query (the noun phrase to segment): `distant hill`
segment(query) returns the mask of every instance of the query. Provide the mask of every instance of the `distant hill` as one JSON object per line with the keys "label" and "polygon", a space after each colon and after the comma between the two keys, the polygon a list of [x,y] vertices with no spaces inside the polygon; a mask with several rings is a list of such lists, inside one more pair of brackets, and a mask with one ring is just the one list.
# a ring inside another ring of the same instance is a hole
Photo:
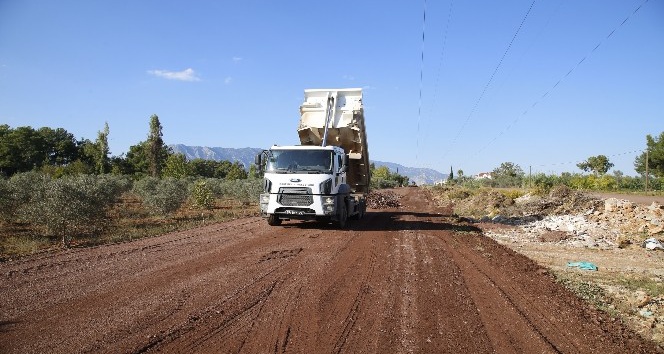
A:
{"label": "distant hill", "polygon": [[242,163],[248,171],[249,165],[254,163],[255,156],[260,153],[263,149],[259,148],[231,148],[213,147],[191,146],[180,144],[168,145],[176,153],[182,153],[190,160],[198,158],[209,160],[222,161],[229,161],[233,162],[238,161]]}
{"label": "distant hill", "polygon": [[[256,155],[260,153],[263,149],[259,148],[231,148],[213,147],[191,146],[180,144],[168,145],[176,153],[183,153],[189,160],[198,158],[210,160],[222,161],[224,160],[233,162],[238,161],[243,164],[246,169],[253,163]],[[432,184],[437,181],[446,179],[448,175],[429,168],[420,168],[408,167],[395,163],[371,160],[376,167],[386,166],[392,172],[397,172],[402,175],[409,177],[410,181],[415,181],[418,185],[427,184]]]}
{"label": "distant hill", "polygon": [[372,162],[377,167],[385,166],[392,172],[396,172],[402,175],[409,177],[410,181],[415,181],[418,185],[429,184],[433,184],[438,181],[447,179],[447,175],[433,169],[427,168],[408,167],[395,163],[372,160]]}

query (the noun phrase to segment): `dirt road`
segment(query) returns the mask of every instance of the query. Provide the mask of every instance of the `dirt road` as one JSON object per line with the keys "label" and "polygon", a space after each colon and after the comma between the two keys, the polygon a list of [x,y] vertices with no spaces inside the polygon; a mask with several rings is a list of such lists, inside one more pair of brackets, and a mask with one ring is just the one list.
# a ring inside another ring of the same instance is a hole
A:
{"label": "dirt road", "polygon": [[658,352],[652,344],[643,342],[617,322],[589,308],[554,281],[547,272],[528,259],[483,236],[474,226],[457,222],[446,210],[433,210],[420,188],[398,189],[403,196],[401,209],[371,210],[362,221],[353,222],[347,230],[341,231],[311,223],[288,222],[282,227],[270,227],[260,218],[242,219],[135,242],[42,255],[0,264],[0,353],[77,352],[143,353],[152,352],[209,353],[343,353],[366,352],[389,353],[592,353],[635,353]]}

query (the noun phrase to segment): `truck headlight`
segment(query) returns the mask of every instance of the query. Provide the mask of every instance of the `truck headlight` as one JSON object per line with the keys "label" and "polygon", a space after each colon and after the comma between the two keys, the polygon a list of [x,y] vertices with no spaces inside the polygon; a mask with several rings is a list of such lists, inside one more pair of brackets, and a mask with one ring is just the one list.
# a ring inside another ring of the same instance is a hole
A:
{"label": "truck headlight", "polygon": [[260,199],[259,197],[260,204],[267,204],[269,203],[270,195],[269,193],[264,193],[266,194],[260,194]]}
{"label": "truck headlight", "polygon": [[335,209],[335,197],[333,196],[323,196],[322,199],[322,208],[324,213],[328,215],[334,213]]}

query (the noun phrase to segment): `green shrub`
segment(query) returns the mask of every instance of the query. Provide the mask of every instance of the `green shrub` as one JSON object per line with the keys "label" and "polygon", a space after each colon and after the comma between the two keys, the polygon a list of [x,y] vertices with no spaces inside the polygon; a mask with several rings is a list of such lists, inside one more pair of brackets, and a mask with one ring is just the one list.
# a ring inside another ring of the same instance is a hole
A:
{"label": "green shrub", "polygon": [[193,206],[199,208],[209,210],[213,208],[214,204],[214,194],[212,189],[204,178],[195,182],[193,186],[191,198]]}
{"label": "green shrub", "polygon": [[140,196],[144,205],[151,211],[160,215],[165,215],[173,212],[180,208],[187,199],[189,195],[188,187],[189,183],[185,180],[180,180],[172,178],[165,178],[161,180],[153,177],[146,177],[134,183],[133,191]]}
{"label": "green shrub", "polygon": [[524,195],[526,191],[515,189],[511,189],[507,190],[501,190],[500,193],[502,194],[510,200],[514,201],[516,199]]}
{"label": "green shrub", "polygon": [[16,222],[23,222],[33,224],[41,217],[41,209],[36,205],[45,198],[45,192],[51,180],[50,176],[34,171],[14,174],[9,181],[9,185],[14,205],[14,209],[10,218]]}
{"label": "green shrub", "polygon": [[465,188],[450,188],[447,192],[450,199],[455,200],[463,200],[468,198],[472,196],[473,194],[469,189]]}
{"label": "green shrub", "polygon": [[11,221],[14,213],[16,204],[8,181],[5,179],[0,178],[0,220],[7,221]]}
{"label": "green shrub", "polygon": [[606,191],[611,190],[615,190],[617,187],[617,183],[614,177],[607,175],[603,175],[595,179],[594,188],[594,189],[598,190],[602,190]]}
{"label": "green shrub", "polygon": [[224,180],[222,185],[223,195],[235,199],[245,202],[253,202],[258,201],[259,196],[263,189],[263,181],[260,179],[241,179],[237,180]]}
{"label": "green shrub", "polygon": [[547,195],[556,183],[557,177],[554,175],[547,175],[543,173],[538,173],[532,177],[532,182],[535,187],[535,194],[538,195],[543,196]]}
{"label": "green shrub", "polygon": [[370,184],[370,188],[373,189],[378,189],[395,188],[399,186],[399,185],[398,181],[390,179],[383,178],[377,177],[375,177],[371,179]]}
{"label": "green shrub", "polygon": [[35,226],[42,226],[45,230],[46,234],[60,237],[65,248],[69,246],[73,237],[87,232],[94,232],[103,228],[107,208],[122,194],[123,184],[119,178],[86,175],[68,176],[58,179],[51,180],[48,176],[34,173],[26,173],[13,176],[10,182],[15,200],[19,206],[17,210],[17,219]]}
{"label": "green shrub", "polygon": [[131,190],[133,183],[132,179],[128,176],[122,175],[115,175],[107,174],[105,175],[100,175],[96,177],[96,182],[97,184],[108,201],[112,202],[116,201],[122,194]]}

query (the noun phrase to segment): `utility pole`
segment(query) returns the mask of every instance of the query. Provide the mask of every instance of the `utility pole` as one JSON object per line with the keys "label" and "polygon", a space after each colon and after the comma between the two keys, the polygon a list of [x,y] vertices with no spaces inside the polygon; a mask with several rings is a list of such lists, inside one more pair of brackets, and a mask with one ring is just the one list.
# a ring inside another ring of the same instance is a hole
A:
{"label": "utility pole", "polygon": [[532,188],[532,166],[529,166],[529,188]]}
{"label": "utility pole", "polygon": [[645,178],[645,192],[649,191],[648,190],[649,178],[649,166],[648,162],[649,158],[649,151],[647,148],[646,153],[646,159],[645,163],[646,167]]}

